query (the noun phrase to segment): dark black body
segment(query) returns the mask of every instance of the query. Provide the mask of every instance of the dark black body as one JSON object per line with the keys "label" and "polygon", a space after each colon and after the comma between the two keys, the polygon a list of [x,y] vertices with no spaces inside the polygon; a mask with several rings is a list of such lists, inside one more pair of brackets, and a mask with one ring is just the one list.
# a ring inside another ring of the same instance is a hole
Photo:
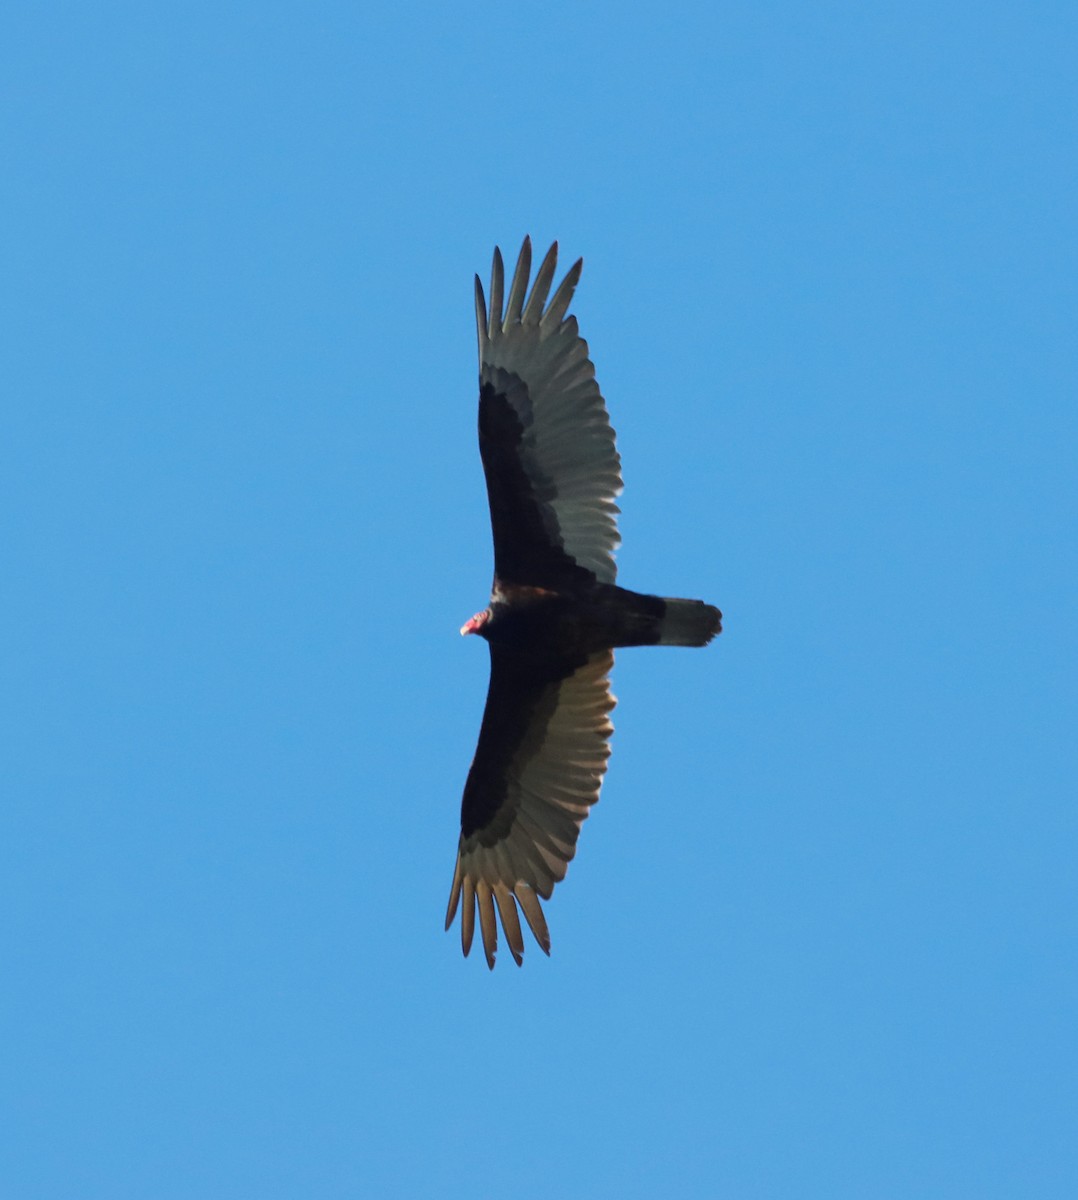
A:
{"label": "dark black body", "polygon": [[495,599],[490,607],[490,618],[479,632],[491,643],[530,657],[546,654],[559,658],[585,658],[596,650],[655,644],[659,641],[661,625],[667,606],[663,598],[633,592],[615,585],[600,583],[592,577],[585,585],[570,592],[527,587],[496,585],[495,596],[502,595],[505,599]]}

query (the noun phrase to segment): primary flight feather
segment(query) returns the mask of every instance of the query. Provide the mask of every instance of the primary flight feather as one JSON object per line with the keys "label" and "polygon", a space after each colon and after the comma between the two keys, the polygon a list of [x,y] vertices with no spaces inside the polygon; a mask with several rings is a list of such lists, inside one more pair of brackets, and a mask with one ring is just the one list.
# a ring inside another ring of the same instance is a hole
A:
{"label": "primary flight feather", "polygon": [[550,938],[541,903],[564,876],[584,820],[598,796],[609,753],[613,699],[608,682],[614,648],[653,644],[703,646],[721,631],[721,611],[703,601],[663,598],[616,586],[617,496],[622,488],[619,453],[586,343],[568,309],[583,266],[578,259],[550,298],[557,257],[556,242],[541,263],[530,292],[531,242],[525,239],[506,298],[501,251],[494,251],[489,308],[478,275],[475,284],[480,369],[479,440],[488,493],[494,544],[494,576],[490,605],[461,627],[488,640],[491,659],[490,684],[476,752],[464,789],[458,850],[446,921],[448,930],[460,905],[464,955],[471,949],[477,914],[486,962],[494,968],[499,919],[514,960],[521,964],[524,946],[518,907],[541,948],[549,954]]}

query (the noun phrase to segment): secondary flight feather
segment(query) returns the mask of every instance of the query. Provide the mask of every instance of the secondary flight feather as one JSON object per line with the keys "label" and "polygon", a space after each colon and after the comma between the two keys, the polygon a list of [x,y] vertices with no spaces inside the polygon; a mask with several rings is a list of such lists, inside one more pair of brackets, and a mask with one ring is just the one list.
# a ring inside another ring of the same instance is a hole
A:
{"label": "secondary flight feather", "polygon": [[495,248],[488,306],[480,279],[475,280],[479,357],[479,445],[486,479],[494,544],[494,577],[490,604],[461,627],[461,634],[478,634],[490,644],[490,682],[476,753],[464,789],[458,850],[446,920],[447,930],[460,907],[463,952],[470,953],[477,917],[486,960],[494,968],[499,922],[515,962],[522,963],[524,944],[520,913],[543,951],[550,952],[550,937],[540,900],[548,900],[573,857],[582,823],[598,797],[609,754],[612,649],[640,645],[705,646],[721,629],[721,612],[707,603],[638,593],[616,586],[617,496],[622,488],[621,463],[587,346],[568,310],[583,267],[578,259],[550,298],[557,262],[556,242],[542,261],[529,294],[531,243],[526,237],[507,293],[501,252]]}

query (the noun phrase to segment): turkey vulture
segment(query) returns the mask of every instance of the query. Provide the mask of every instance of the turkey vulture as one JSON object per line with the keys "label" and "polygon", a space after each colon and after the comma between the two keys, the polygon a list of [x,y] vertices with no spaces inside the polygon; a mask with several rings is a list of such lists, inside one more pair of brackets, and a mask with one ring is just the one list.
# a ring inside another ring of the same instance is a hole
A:
{"label": "turkey vulture", "polygon": [[583,268],[579,259],[547,302],[556,267],[557,242],[547,252],[525,302],[531,268],[531,242],[525,238],[503,313],[504,271],[500,250],[494,250],[489,311],[478,275],[475,284],[480,374],[478,429],[493,529],[494,575],[490,605],[463,625],[461,634],[478,634],[489,643],[491,662],[489,687],[478,743],[463,794],[460,838],[446,921],[448,931],[462,898],[462,952],[471,950],[477,906],[486,962],[493,969],[497,945],[496,909],[514,961],[521,964],[524,946],[517,904],[542,950],[549,954],[550,936],[538,898],[548,899],[574,855],[580,827],[598,796],[609,753],[613,700],[608,682],[615,647],[654,645],[705,646],[721,629],[721,611],[703,602],[636,593],[615,585],[616,496],[622,489],[619,454],[587,346],[567,312]]}

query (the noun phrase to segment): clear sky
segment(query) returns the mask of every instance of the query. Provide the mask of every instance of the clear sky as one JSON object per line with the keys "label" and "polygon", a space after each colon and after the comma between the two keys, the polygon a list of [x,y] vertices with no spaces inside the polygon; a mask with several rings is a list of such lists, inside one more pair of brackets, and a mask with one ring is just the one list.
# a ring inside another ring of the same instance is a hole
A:
{"label": "clear sky", "polygon": [[[1078,10],[1073,4],[909,3],[589,5],[15,3],[0,18],[0,787],[0,1194],[18,1200],[420,1197],[1069,1198],[1078,1195],[1078,890],[1076,886],[1076,415]],[[548,907],[554,950],[488,969],[442,930],[464,784],[486,690],[486,649],[456,630],[488,597],[492,550],[475,432],[476,368],[472,276],[528,234],[586,262],[574,307],[591,347],[624,460],[622,583],[717,602],[727,628],[707,651],[637,650],[618,655],[612,768],[567,877]]]}

